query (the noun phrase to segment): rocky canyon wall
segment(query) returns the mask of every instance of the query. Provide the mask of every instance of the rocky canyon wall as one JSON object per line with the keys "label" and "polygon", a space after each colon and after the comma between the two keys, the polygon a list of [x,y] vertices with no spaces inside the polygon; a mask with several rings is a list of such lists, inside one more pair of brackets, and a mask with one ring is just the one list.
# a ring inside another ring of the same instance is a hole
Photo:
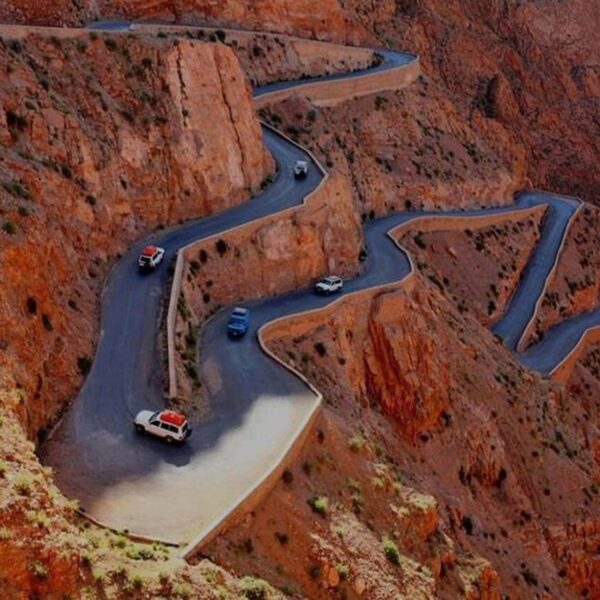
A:
{"label": "rocky canyon wall", "polygon": [[250,93],[233,52],[225,46],[185,41],[146,40],[86,35],[71,39],[33,36],[4,40],[0,46],[2,76],[0,85],[0,277],[4,291],[0,304],[0,364],[11,379],[7,386],[19,394],[6,394],[31,436],[51,421],[76,391],[90,364],[98,322],[98,294],[109,268],[131,241],[156,228],[222,210],[248,198],[271,172],[274,164],[262,144],[261,129],[252,107]]}
{"label": "rocky canyon wall", "polygon": [[[450,295],[418,274],[409,286],[347,297],[330,309],[281,322],[268,331],[269,342],[281,358],[294,366],[325,394],[324,417],[346,429],[346,445],[359,455],[373,447],[379,463],[390,461],[405,483],[433,496],[444,509],[440,521],[447,526],[457,554],[471,552],[488,560],[500,579],[499,592],[525,598],[543,589],[550,597],[573,598],[576,592],[568,587],[568,580],[578,591],[594,585],[596,574],[588,568],[589,554],[582,558],[573,551],[573,573],[565,580],[565,563],[570,557],[555,549],[552,536],[546,536],[549,527],[558,530],[582,519],[594,519],[598,510],[594,507],[596,466],[590,439],[597,439],[597,428],[592,422],[584,433],[581,428],[582,409],[569,402],[559,387],[524,371],[473,317],[460,314],[448,300]],[[331,498],[344,497],[343,492],[313,481],[328,469],[328,450],[322,449],[311,462],[317,475],[305,470],[308,489],[318,496],[327,488]],[[358,519],[376,524],[382,513],[374,507],[376,492],[363,485],[360,506],[353,509]],[[337,502],[329,518],[336,519],[340,508]],[[451,579],[440,580],[440,590],[451,583]],[[297,472],[301,485],[305,485],[304,474]],[[322,535],[317,524],[313,539]],[[280,556],[273,547],[267,555]]]}

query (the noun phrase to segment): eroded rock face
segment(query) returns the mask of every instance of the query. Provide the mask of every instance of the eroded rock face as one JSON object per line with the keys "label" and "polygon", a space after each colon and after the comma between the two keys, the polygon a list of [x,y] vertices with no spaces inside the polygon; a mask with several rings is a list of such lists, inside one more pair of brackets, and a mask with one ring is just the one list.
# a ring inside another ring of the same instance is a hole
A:
{"label": "eroded rock face", "polygon": [[153,229],[225,209],[249,197],[272,170],[272,161],[263,146],[260,127],[252,108],[250,93],[233,52],[225,46],[190,42],[158,42],[84,35],[78,39],[36,38],[13,42],[0,50],[4,71],[0,83],[0,158],[0,276],[4,291],[0,305],[0,363],[23,398],[15,407],[31,436],[49,422],[75,392],[92,356],[98,316],[98,292],[110,266],[132,241]]}
{"label": "eroded rock face", "polygon": [[278,124],[283,119],[287,131],[315,153],[323,163],[338,169],[352,181],[357,206],[364,219],[384,215],[395,210],[422,208],[429,210],[509,204],[515,192],[526,185],[524,154],[520,146],[513,143],[506,131],[500,131],[494,121],[477,121],[468,117],[469,109],[459,100],[449,98],[445,89],[424,75],[406,89],[394,92],[389,91],[349,101],[333,108],[316,108],[303,97],[294,97],[264,110],[266,119]]}
{"label": "eroded rock face", "polygon": [[558,562],[562,567],[562,572],[569,580],[577,592],[584,597],[595,598],[600,597],[600,567],[598,563],[597,554],[600,543],[600,519],[596,517],[573,523],[566,524],[549,528],[547,535],[550,547]]}
{"label": "eroded rock face", "polygon": [[[441,332],[434,333],[435,325],[420,313],[415,313],[411,302],[406,298],[392,298],[383,296],[375,301],[368,325],[368,342],[364,353],[366,390],[368,397],[376,401],[387,415],[399,423],[403,432],[413,438],[436,423],[450,403],[451,377],[444,351],[444,342]],[[421,334],[429,328],[433,331],[429,337]],[[416,298],[416,302],[426,302],[426,297]]]}

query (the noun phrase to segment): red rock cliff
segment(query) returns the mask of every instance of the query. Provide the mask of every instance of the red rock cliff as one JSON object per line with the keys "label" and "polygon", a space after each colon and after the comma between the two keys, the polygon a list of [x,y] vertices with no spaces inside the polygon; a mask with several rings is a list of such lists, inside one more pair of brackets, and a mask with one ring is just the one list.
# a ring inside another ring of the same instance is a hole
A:
{"label": "red rock cliff", "polygon": [[31,435],[48,423],[75,392],[93,354],[93,341],[97,325],[97,294],[110,265],[131,241],[153,228],[222,210],[246,199],[270,171],[273,163],[263,147],[260,129],[242,73],[232,51],[223,46],[188,42],[157,44],[136,39],[84,37],[73,39],[42,39],[10,40],[0,51],[3,72],[0,83],[0,278],[4,292],[0,306],[0,365],[13,379],[12,385],[21,390],[23,400],[16,408]]}

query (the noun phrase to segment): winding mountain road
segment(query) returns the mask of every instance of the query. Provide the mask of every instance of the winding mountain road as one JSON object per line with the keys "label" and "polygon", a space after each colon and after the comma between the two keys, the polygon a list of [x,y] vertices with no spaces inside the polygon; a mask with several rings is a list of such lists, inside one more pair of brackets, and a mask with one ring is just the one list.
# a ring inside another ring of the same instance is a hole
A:
{"label": "winding mountain road", "polygon": [[[263,128],[264,141],[278,164],[278,174],[271,187],[246,203],[222,213],[158,233],[134,245],[115,267],[103,294],[100,337],[93,366],[76,401],[43,448],[43,461],[55,468],[57,484],[66,495],[77,498],[88,514],[115,528],[175,543],[201,538],[237,506],[247,493],[266,477],[301,432],[319,401],[312,389],[261,350],[256,334],[261,326],[277,318],[324,306],[332,301],[305,290],[247,304],[253,309],[250,333],[241,341],[230,341],[224,333],[228,310],[222,311],[204,325],[199,341],[201,378],[209,386],[212,412],[209,420],[194,424],[194,435],[180,448],[135,435],[130,421],[139,410],[164,408],[161,356],[159,342],[160,317],[169,278],[165,267],[150,275],[139,274],[135,265],[141,248],[149,242],[166,247],[168,261],[186,244],[300,204],[325,176],[309,154],[267,128]],[[539,192],[526,192],[517,198],[516,205],[480,211],[457,211],[435,214],[464,216],[507,212],[544,203],[551,208],[538,246],[502,321],[494,328],[513,349],[531,317],[560,248],[565,229],[577,205],[573,200]],[[344,294],[399,281],[411,273],[411,261],[387,233],[396,227],[428,213],[419,212],[399,213],[369,222],[364,226],[368,253],[361,275],[346,283]],[[600,313],[561,324],[545,336],[544,341],[521,357],[527,366],[547,374],[575,342],[583,323],[600,323]],[[383,63],[375,69],[387,69],[409,64],[415,56],[385,51]],[[310,176],[300,183],[292,177],[292,166],[298,158],[310,161]],[[359,77],[360,73],[319,78],[314,81]],[[128,23],[104,26],[116,31],[128,29]],[[298,85],[293,82],[276,84],[278,89]]]}

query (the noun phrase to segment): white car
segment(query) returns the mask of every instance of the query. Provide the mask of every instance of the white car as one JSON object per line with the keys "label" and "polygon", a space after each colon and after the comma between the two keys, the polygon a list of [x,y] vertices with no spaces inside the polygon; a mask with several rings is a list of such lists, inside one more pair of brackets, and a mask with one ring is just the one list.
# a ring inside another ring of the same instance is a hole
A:
{"label": "white car", "polygon": [[296,162],[294,169],[294,175],[296,179],[306,178],[308,174],[308,161],[301,161]]}
{"label": "white car", "polygon": [[138,260],[138,264],[140,269],[155,269],[161,263],[164,258],[165,254],[165,250],[162,248],[154,246],[147,246],[142,252]]}
{"label": "white car", "polygon": [[138,413],[134,421],[134,425],[137,432],[141,434],[147,433],[163,439],[167,442],[183,442],[190,436],[192,431],[185,416],[174,411],[168,410],[156,412],[145,410]]}
{"label": "white car", "polygon": [[327,295],[342,291],[343,283],[342,279],[336,276],[330,276],[321,280],[316,284],[315,289],[316,293]]}

